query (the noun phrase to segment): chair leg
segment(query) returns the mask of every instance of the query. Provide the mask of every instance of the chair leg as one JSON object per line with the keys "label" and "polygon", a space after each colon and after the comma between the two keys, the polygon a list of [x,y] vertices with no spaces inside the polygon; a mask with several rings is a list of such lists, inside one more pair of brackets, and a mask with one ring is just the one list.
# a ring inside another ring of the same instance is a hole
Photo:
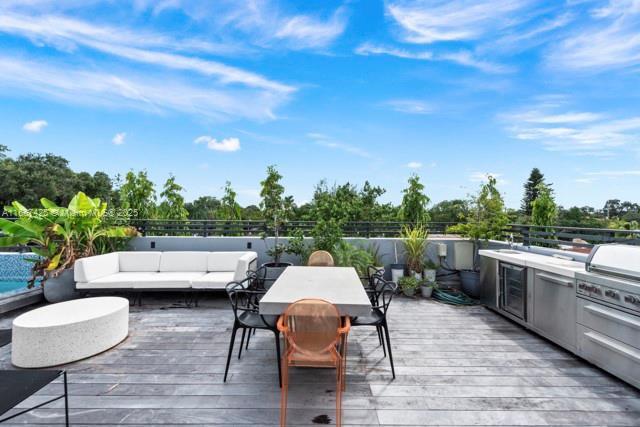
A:
{"label": "chair leg", "polygon": [[68,394],[68,388],[67,373],[65,370],[63,374],[64,388],[64,394],[65,416],[65,426],[68,427],[69,425],[69,415]]}
{"label": "chair leg", "polygon": [[288,400],[288,365],[286,359],[284,357],[279,365],[279,372],[282,372],[281,378],[281,392],[280,425],[282,427],[286,427],[287,398]]}
{"label": "chair leg", "polygon": [[337,374],[336,399],[336,427],[341,427],[341,422],[342,415],[341,404],[343,387],[344,377],[343,366],[343,362],[341,362],[336,366]]}
{"label": "chair leg", "polygon": [[246,334],[247,330],[246,328],[243,328],[241,339],[241,343],[239,347],[238,358],[239,359],[241,358],[242,350],[244,345],[245,339]]}
{"label": "chair leg", "polygon": [[385,346],[385,343],[383,335],[382,327],[379,325],[375,328],[377,328],[379,336],[380,344],[382,346],[383,352],[383,357],[385,357],[386,359],[387,353]]}
{"label": "chair leg", "polygon": [[250,328],[248,333],[247,336],[245,350],[248,350],[249,346],[249,342],[253,332],[254,334],[255,328]]}
{"label": "chair leg", "polygon": [[279,385],[282,389],[283,386],[282,375],[281,362],[280,364],[281,359],[280,338],[280,334],[278,330],[274,331],[275,337],[276,351],[277,359],[278,373],[279,381]]}
{"label": "chair leg", "polygon": [[389,356],[393,379],[395,379],[395,373],[392,352],[388,327],[387,323],[385,321],[382,326],[384,330],[385,334],[386,341],[388,349],[388,354]]}
{"label": "chair leg", "polygon": [[231,336],[228,354],[225,371],[224,378],[223,382],[226,382],[229,367],[235,339],[237,330],[238,328],[237,324],[234,324]]}
{"label": "chair leg", "polygon": [[382,340],[382,332],[380,328],[380,326],[376,326],[376,328],[379,340],[379,345],[381,346],[385,345],[384,344]]}

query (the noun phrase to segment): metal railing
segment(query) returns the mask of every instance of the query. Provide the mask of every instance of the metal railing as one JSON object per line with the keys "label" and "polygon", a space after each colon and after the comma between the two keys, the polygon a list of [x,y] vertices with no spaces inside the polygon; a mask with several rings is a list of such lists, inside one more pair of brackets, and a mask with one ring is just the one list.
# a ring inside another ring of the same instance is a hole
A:
{"label": "metal railing", "polygon": [[567,247],[586,250],[597,244],[616,243],[620,243],[636,245],[640,245],[640,230],[610,229],[555,226],[543,226],[516,224],[509,224],[504,230],[503,236],[505,241],[513,234],[514,240],[528,246]]}
{"label": "metal railing", "polygon": [[[271,236],[275,234],[273,223],[265,220],[237,220],[233,221],[221,220],[164,220],[148,219],[146,220],[132,220],[131,225],[135,226],[143,236],[260,236],[264,234]],[[410,224],[399,221],[393,222],[387,221],[385,222],[348,222],[342,225],[342,233],[347,237],[399,237],[403,226]],[[278,234],[284,236],[290,235],[294,230],[300,230],[306,235],[310,235],[317,221],[288,221],[279,226]],[[446,234],[448,227],[455,224],[450,222],[428,222],[427,226],[431,234]]]}

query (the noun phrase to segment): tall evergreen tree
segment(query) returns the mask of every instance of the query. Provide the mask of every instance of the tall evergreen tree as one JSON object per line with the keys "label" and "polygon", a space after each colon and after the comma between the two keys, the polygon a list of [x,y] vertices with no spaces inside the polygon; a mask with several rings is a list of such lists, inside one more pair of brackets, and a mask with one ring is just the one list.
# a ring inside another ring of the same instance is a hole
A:
{"label": "tall evergreen tree", "polygon": [[[521,205],[521,209],[524,215],[531,216],[532,212],[532,204],[535,199],[539,196],[539,191],[540,185],[546,185],[544,176],[538,168],[533,168],[527,181],[524,185],[524,194]],[[547,185],[547,187],[550,188],[551,184]]]}

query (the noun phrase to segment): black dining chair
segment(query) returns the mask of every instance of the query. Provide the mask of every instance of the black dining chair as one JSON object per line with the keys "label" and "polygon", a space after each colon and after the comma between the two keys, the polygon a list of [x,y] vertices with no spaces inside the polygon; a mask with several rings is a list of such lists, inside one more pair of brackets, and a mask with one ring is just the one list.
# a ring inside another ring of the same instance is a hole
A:
{"label": "black dining chair", "polygon": [[293,265],[292,263],[284,262],[277,263],[268,263],[264,264],[254,271],[247,272],[247,277],[252,277],[257,289],[268,290],[275,282],[286,268]]}
{"label": "black dining chair", "polygon": [[252,331],[257,329],[266,330],[273,332],[275,337],[276,351],[279,383],[281,387],[280,342],[280,334],[277,328],[278,315],[260,315],[258,305],[260,298],[264,295],[264,291],[250,289],[251,278],[247,278],[241,282],[231,282],[226,287],[226,291],[228,295],[234,315],[234,319],[228,353],[224,377],[224,382],[226,382],[235,340],[238,329],[242,329],[242,339],[239,351],[238,358],[241,357],[245,336],[249,331],[249,337]]}
{"label": "black dining chair", "polygon": [[[390,362],[393,377],[395,380],[395,372],[390,337],[387,320],[387,312],[390,304],[397,289],[397,284],[380,278],[376,278],[372,293],[372,302],[372,306],[371,311],[368,315],[352,318],[351,323],[351,327],[367,326],[376,327],[383,349],[385,357],[388,355]],[[385,347],[385,340],[386,342],[386,350]]]}

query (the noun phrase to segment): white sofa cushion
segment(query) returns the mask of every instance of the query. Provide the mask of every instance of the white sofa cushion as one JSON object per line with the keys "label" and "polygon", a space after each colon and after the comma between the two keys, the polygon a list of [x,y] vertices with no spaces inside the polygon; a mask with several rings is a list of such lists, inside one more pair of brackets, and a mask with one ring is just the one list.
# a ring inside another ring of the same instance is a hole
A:
{"label": "white sofa cushion", "polygon": [[133,288],[138,289],[190,289],[193,281],[204,276],[205,272],[189,272],[181,271],[179,272],[161,272],[154,274],[152,278],[138,281],[134,283]]}
{"label": "white sofa cushion", "polygon": [[257,253],[253,252],[245,252],[242,256],[238,258],[237,264],[234,269],[235,270],[234,279],[232,280],[239,281],[244,280],[247,276],[247,271],[251,269],[251,264],[257,261]]}
{"label": "white sofa cushion", "polygon": [[109,253],[101,255],[84,258],[77,260],[74,265],[74,280],[77,282],[82,282],[86,283],[110,275],[114,274],[119,272],[119,253]]}
{"label": "white sofa cushion", "polygon": [[235,271],[239,258],[247,253],[243,251],[237,251],[233,252],[208,252],[208,265],[207,269],[209,272],[228,271]]}
{"label": "white sofa cushion", "polygon": [[159,271],[161,255],[161,252],[141,251],[130,251],[126,252],[119,252],[119,272],[155,272]]}
{"label": "white sofa cushion", "polygon": [[226,285],[234,280],[235,273],[232,271],[228,271],[226,272],[210,272],[203,276],[192,281],[192,289],[225,289]]}
{"label": "white sofa cushion", "polygon": [[175,252],[162,252],[159,272],[207,272],[207,264],[208,252],[196,251],[179,251]]}
{"label": "white sofa cushion", "polygon": [[159,273],[153,272],[121,272],[102,277],[89,282],[80,282],[76,283],[76,289],[132,289],[136,283],[140,282],[153,281],[153,277]]}

